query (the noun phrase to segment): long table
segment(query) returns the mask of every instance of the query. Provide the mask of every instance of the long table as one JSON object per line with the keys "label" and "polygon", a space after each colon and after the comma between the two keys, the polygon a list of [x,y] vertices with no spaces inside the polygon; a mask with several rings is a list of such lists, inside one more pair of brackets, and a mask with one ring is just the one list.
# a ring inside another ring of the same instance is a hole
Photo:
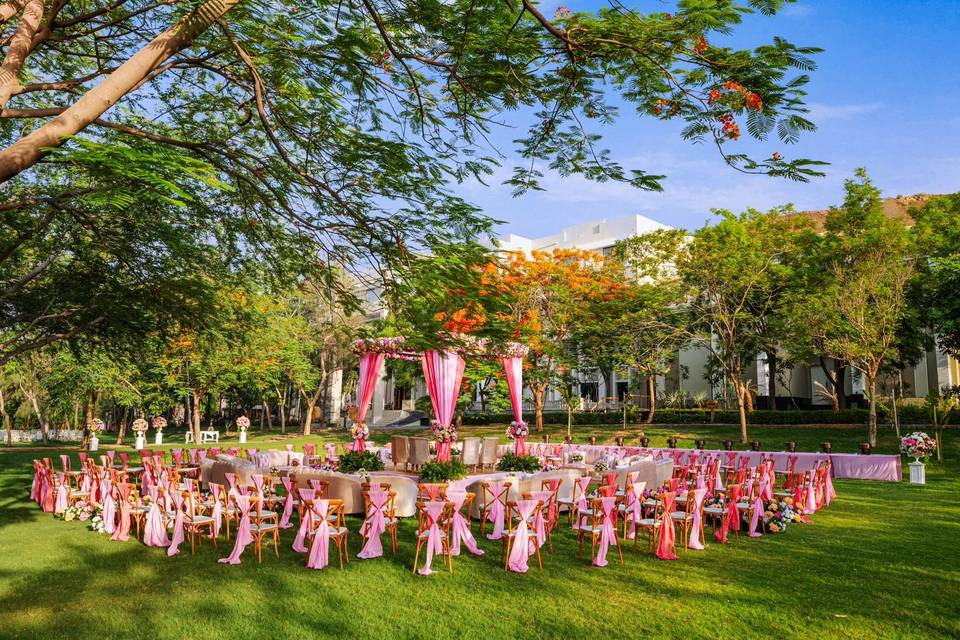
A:
{"label": "long table", "polygon": [[535,455],[553,455],[558,449],[566,462],[573,453],[581,453],[588,464],[600,459],[610,460],[640,454],[652,455],[656,459],[675,456],[679,465],[688,462],[691,454],[697,453],[702,461],[704,455],[717,455],[726,463],[728,453],[736,453],[736,461],[744,456],[748,457],[750,466],[758,464],[762,457],[773,456],[776,471],[789,471],[791,455],[796,457],[795,471],[811,470],[818,461],[830,460],[832,477],[840,479],[861,479],[897,482],[903,480],[900,455],[875,454],[865,455],[858,454],[801,452],[791,453],[780,451],[740,451],[652,448],[606,445],[555,445],[543,443],[530,443],[527,448]]}

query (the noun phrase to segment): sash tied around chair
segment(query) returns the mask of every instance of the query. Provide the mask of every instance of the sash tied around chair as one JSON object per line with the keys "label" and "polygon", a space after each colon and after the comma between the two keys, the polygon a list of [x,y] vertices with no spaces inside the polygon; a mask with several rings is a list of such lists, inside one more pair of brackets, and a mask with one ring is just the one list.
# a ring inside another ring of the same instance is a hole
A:
{"label": "sash tied around chair", "polygon": [[457,557],[460,553],[460,546],[462,542],[469,552],[475,555],[483,555],[484,551],[478,547],[477,543],[470,530],[469,521],[460,513],[468,494],[464,491],[448,491],[447,496],[453,505],[452,537],[451,544],[451,554]]}
{"label": "sash tied around chair", "polygon": [[508,569],[515,572],[524,573],[528,571],[528,560],[530,555],[536,551],[537,543],[535,538],[531,539],[530,532],[527,522],[539,503],[537,500],[521,500],[516,503],[519,517],[519,521],[514,534],[514,538],[508,560]]}
{"label": "sash tied around chair", "polygon": [[319,524],[313,535],[306,563],[306,567],[312,569],[322,569],[327,566],[329,559],[330,528],[327,519],[327,512],[329,508],[329,500],[325,499],[315,501],[311,510],[319,520]]}
{"label": "sash tied around chair", "polygon": [[493,497],[493,503],[490,507],[488,514],[488,520],[493,523],[494,528],[492,533],[487,535],[487,538],[491,540],[499,540],[503,535],[505,511],[504,505],[506,489],[503,483],[498,482],[489,484],[489,489]]}
{"label": "sash tied around chair", "polygon": [[606,557],[610,545],[617,546],[617,541],[615,531],[615,519],[614,510],[617,498],[612,496],[600,498],[601,511],[603,515],[602,519],[597,556],[593,560],[593,565],[600,567],[604,567],[608,564]]}
{"label": "sash tied around chair", "polygon": [[693,514],[689,534],[688,543],[689,549],[702,550],[706,547],[701,541],[703,527],[702,518],[702,506],[707,492],[707,488],[698,488],[687,495],[689,500],[693,499]]}
{"label": "sash tied around chair", "polygon": [[[424,510],[429,521],[429,526],[427,532],[426,554],[424,567],[418,570],[419,575],[430,575],[433,556],[437,553],[443,553],[443,535],[438,520],[445,507],[445,503],[440,501],[431,501],[424,504]],[[502,516],[499,522],[502,530]]]}
{"label": "sash tied around chair", "polygon": [[239,524],[236,535],[235,545],[230,556],[218,560],[219,563],[228,564],[240,564],[240,558],[246,546],[255,540],[251,532],[251,524],[249,516],[251,505],[249,496],[234,491],[230,494],[239,510]]}
{"label": "sash tied around chair", "polygon": [[386,521],[383,508],[389,498],[389,493],[383,491],[379,484],[373,484],[370,489],[368,511],[362,527],[365,531],[366,542],[357,556],[362,559],[372,559],[383,555],[381,536],[386,530]]}
{"label": "sash tied around chair", "polygon": [[660,531],[659,541],[655,556],[662,560],[674,560],[679,558],[675,552],[675,530],[672,515],[674,506],[676,499],[676,493],[672,492],[666,492],[663,497],[664,505],[659,527]]}

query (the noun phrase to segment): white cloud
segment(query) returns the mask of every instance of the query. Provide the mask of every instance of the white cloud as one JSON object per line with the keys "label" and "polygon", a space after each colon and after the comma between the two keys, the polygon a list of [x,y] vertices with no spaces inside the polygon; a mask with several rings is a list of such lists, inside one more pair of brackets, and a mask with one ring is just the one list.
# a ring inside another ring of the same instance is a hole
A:
{"label": "white cloud", "polygon": [[834,120],[844,120],[868,113],[874,112],[882,108],[883,104],[877,103],[851,104],[841,105],[831,105],[819,103],[808,103],[810,111],[806,116],[816,124]]}
{"label": "white cloud", "polygon": [[804,18],[812,15],[816,12],[810,4],[801,3],[787,4],[779,13],[784,16],[794,18]]}

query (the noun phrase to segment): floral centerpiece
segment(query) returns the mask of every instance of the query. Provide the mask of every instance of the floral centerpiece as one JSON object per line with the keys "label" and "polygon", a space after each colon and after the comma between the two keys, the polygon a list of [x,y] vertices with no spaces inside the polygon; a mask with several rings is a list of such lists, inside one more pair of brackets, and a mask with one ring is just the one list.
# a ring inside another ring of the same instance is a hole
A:
{"label": "floral centerpiece", "polygon": [[914,432],[910,434],[902,437],[900,443],[900,450],[907,455],[914,458],[916,462],[933,454],[936,450],[936,440],[924,432]]}
{"label": "floral centerpiece", "polygon": [[506,435],[512,440],[529,436],[529,427],[524,421],[512,421],[506,430]]}
{"label": "floral centerpiece", "polygon": [[584,459],[584,454],[578,452],[570,455],[568,460],[572,463],[580,463],[584,462],[585,458]]}
{"label": "floral centerpiece", "polygon": [[151,424],[156,431],[162,431],[167,425],[167,420],[162,416],[157,416],[152,417]]}
{"label": "floral centerpiece", "polygon": [[136,418],[131,425],[131,430],[139,435],[145,433],[148,429],[148,422],[143,418]]}
{"label": "floral centerpiece", "polygon": [[241,433],[246,432],[250,425],[250,421],[248,417],[241,415],[236,418],[236,425]]}
{"label": "floral centerpiece", "polygon": [[102,513],[102,508],[97,508],[92,513],[90,520],[89,529],[97,533],[106,533],[105,522]]}
{"label": "floral centerpiece", "polygon": [[70,506],[60,515],[66,521],[70,521],[77,520],[85,522],[91,518],[93,511],[92,507],[83,500],[79,500]]}
{"label": "floral centerpiece", "polygon": [[91,435],[95,435],[105,429],[105,425],[104,421],[98,418],[94,418],[87,421],[86,426]]}
{"label": "floral centerpiece", "polygon": [[788,497],[781,500],[771,500],[766,503],[763,518],[769,532],[774,533],[781,533],[785,531],[789,523],[796,522],[800,522],[800,515],[793,509],[793,499]]}
{"label": "floral centerpiece", "polygon": [[357,423],[351,426],[350,431],[351,437],[355,440],[367,440],[369,437],[369,428],[363,423]]}
{"label": "floral centerpiece", "polygon": [[595,462],[593,467],[595,472],[600,473],[607,472],[609,469],[609,465],[602,459]]}
{"label": "floral centerpiece", "polygon": [[442,425],[434,419],[431,424],[435,440],[439,443],[449,443],[456,442],[458,437],[456,427],[452,425]]}

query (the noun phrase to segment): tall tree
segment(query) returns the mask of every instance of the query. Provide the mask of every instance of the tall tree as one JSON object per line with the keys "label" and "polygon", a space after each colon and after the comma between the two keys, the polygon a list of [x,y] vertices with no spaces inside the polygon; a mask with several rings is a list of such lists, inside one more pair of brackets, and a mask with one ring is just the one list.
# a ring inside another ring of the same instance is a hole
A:
{"label": "tall tree", "polygon": [[922,207],[914,208],[910,212],[916,223],[913,230],[916,236],[918,259],[916,264],[917,276],[912,286],[911,297],[915,308],[919,310],[924,321],[936,337],[939,347],[956,358],[960,358],[960,193],[932,199]]}

